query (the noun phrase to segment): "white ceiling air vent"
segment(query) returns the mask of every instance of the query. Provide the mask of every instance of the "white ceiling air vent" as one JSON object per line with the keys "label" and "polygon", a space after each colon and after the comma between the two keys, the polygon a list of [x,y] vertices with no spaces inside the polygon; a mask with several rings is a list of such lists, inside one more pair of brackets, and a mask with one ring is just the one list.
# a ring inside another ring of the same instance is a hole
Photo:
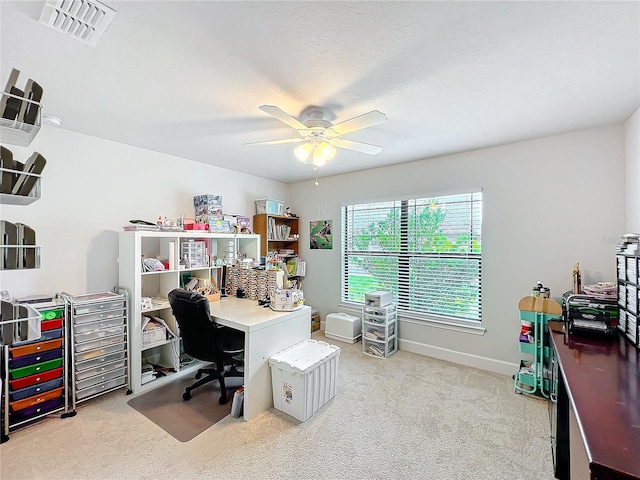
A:
{"label": "white ceiling air vent", "polygon": [[46,0],[39,21],[84,43],[95,46],[97,42],[116,15],[116,11],[109,7],[95,0]]}

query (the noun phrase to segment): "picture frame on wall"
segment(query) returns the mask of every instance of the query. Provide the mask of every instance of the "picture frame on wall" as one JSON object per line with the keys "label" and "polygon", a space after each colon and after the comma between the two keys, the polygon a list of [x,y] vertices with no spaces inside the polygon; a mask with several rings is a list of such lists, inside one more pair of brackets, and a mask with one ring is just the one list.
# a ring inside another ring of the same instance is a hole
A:
{"label": "picture frame on wall", "polygon": [[310,249],[332,249],[333,240],[332,235],[332,219],[326,220],[310,221]]}

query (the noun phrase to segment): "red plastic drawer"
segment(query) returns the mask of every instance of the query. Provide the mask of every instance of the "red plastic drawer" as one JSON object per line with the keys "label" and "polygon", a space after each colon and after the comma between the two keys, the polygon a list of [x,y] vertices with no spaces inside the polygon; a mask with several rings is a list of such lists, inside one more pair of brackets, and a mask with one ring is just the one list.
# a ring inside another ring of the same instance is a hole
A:
{"label": "red plastic drawer", "polygon": [[64,389],[64,386],[47,392],[43,394],[25,398],[25,399],[14,402],[9,402],[10,410],[11,412],[15,412],[26,408],[31,407],[49,400],[52,400],[61,396]]}
{"label": "red plastic drawer", "polygon": [[58,318],[58,319],[42,321],[41,324],[41,331],[46,331],[63,328],[62,327],[63,320],[62,318]]}
{"label": "red plastic drawer", "polygon": [[12,390],[16,390],[27,387],[50,380],[58,378],[62,375],[62,367],[18,379],[13,380],[9,380],[9,388]]}
{"label": "red plastic drawer", "polygon": [[13,358],[32,354],[63,347],[62,346],[62,339],[58,339],[56,340],[51,340],[49,341],[36,343],[18,347],[9,347],[10,357]]}

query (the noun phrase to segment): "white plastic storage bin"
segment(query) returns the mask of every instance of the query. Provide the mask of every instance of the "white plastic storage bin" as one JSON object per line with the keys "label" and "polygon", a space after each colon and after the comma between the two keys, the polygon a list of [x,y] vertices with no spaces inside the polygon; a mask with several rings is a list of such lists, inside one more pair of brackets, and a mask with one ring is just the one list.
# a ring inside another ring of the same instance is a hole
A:
{"label": "white plastic storage bin", "polygon": [[336,382],[340,348],[321,341],[308,339],[292,346],[270,357],[269,362],[271,369],[274,407],[279,410],[303,422],[313,415],[335,395],[336,389]]}
{"label": "white plastic storage bin", "polygon": [[361,337],[361,318],[344,313],[331,313],[326,316],[325,325],[325,336],[332,339],[353,344]]}
{"label": "white plastic storage bin", "polygon": [[255,200],[256,214],[263,214],[276,215],[281,216],[284,212],[284,202],[277,200],[268,199],[259,199]]}

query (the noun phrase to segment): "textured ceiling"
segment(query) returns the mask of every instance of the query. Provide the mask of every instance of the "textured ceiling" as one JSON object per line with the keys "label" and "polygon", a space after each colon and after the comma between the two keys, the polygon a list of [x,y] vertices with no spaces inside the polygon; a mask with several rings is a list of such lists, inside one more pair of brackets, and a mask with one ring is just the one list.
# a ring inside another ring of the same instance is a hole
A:
{"label": "textured ceiling", "polygon": [[62,128],[288,183],[313,178],[313,167],[295,161],[292,144],[249,146],[244,143],[293,137],[296,131],[257,109],[262,104],[276,105],[297,118],[310,106],[320,106],[334,124],[377,108],[388,116],[385,123],[349,134],[344,138],[383,146],[383,152],[375,156],[339,149],[336,157],[318,171],[322,177],[544,136],[626,120],[640,106],[640,3],[636,1],[569,2],[391,2],[331,2],[104,1],[119,13],[94,48],[38,23],[44,1],[2,1],[1,6],[1,81],[3,87],[12,67],[21,70],[21,82],[31,77],[43,85],[45,113],[62,118]]}

